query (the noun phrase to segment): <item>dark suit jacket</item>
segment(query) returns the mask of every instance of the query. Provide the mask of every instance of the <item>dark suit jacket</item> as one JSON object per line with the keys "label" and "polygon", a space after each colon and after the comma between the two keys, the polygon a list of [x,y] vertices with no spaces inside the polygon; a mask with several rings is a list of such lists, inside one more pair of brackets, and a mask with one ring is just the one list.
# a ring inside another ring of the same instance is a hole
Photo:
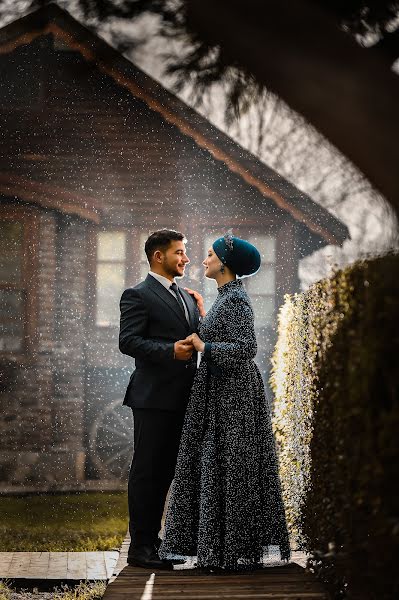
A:
{"label": "dark suit jacket", "polygon": [[152,408],[170,410],[181,410],[186,408],[197,362],[197,355],[195,352],[189,362],[174,359],[174,343],[178,340],[183,339],[198,329],[199,315],[196,303],[190,294],[179,288],[188,309],[190,322],[189,325],[177,302],[168,290],[149,274],[146,279],[135,287],[127,289],[123,292],[120,303],[121,312],[119,346],[121,352],[134,358],[136,367],[131,376],[123,403],[133,408]]}

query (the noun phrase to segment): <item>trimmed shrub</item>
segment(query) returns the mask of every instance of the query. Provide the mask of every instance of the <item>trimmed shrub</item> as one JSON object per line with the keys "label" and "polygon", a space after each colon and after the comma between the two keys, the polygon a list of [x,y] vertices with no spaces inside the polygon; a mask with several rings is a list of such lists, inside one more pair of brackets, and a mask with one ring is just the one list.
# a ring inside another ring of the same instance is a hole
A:
{"label": "trimmed shrub", "polygon": [[398,445],[399,425],[398,375],[399,371],[399,256],[387,256],[357,263],[314,285],[306,292],[287,297],[279,315],[279,335],[274,354],[271,381],[275,396],[273,422],[279,456],[282,486],[291,536],[294,542],[311,554],[310,565],[333,590],[335,597],[368,600],[387,600],[399,596],[399,579],[396,564],[399,548],[399,502],[397,492],[399,477]]}

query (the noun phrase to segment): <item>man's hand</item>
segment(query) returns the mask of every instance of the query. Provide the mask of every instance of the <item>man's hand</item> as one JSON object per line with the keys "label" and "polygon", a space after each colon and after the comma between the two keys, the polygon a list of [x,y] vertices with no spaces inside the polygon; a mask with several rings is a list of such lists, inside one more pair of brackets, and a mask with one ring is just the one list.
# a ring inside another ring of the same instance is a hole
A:
{"label": "man's hand", "polygon": [[206,313],[204,306],[204,300],[201,294],[198,292],[189,288],[185,287],[185,291],[186,291],[193,296],[197,304],[198,309],[201,317],[205,317]]}
{"label": "man's hand", "polygon": [[201,339],[196,333],[193,333],[184,340],[185,343],[190,342],[198,352],[204,352],[205,346],[205,344]]}
{"label": "man's hand", "polygon": [[184,340],[180,340],[174,343],[174,349],[175,359],[178,360],[186,361],[190,359],[193,353],[193,344],[188,339]]}

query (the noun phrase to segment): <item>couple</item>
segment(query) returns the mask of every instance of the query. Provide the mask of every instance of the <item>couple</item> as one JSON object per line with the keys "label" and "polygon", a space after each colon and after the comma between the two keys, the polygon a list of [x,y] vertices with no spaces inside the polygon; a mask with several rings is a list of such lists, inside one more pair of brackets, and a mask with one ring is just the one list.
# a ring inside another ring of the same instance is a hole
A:
{"label": "couple", "polygon": [[[218,288],[217,298],[206,315],[200,293],[176,286],[175,277],[182,277],[189,260],[186,253],[184,234],[169,230],[160,230],[150,235],[144,247],[151,270],[144,282],[124,291],[121,301],[120,351],[135,358],[136,368],[131,377],[123,403],[133,408],[134,422],[134,455],[129,477],[128,493],[131,543],[128,555],[128,564],[154,569],[173,568],[173,557],[195,557],[199,568],[232,570],[253,569],[262,564],[263,554],[273,546],[278,548],[282,559],[289,560],[289,543],[277,469],[277,463],[270,416],[259,371],[253,360],[257,349],[251,303],[238,277],[253,275],[260,268],[260,254],[252,244],[232,236],[221,237],[214,242],[203,263],[206,277],[216,280]],[[158,536],[166,497],[173,479],[162,541]],[[197,370],[197,354],[201,352],[201,361]]]}

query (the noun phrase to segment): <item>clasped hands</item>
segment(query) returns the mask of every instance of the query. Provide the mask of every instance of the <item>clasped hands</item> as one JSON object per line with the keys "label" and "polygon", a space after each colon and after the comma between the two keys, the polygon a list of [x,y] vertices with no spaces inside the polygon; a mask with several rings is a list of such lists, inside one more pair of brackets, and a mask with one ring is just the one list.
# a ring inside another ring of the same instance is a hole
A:
{"label": "clasped hands", "polygon": [[183,340],[179,340],[175,342],[174,347],[175,359],[178,360],[186,361],[190,359],[192,355],[194,350],[200,352],[204,352],[205,344],[195,332]]}

